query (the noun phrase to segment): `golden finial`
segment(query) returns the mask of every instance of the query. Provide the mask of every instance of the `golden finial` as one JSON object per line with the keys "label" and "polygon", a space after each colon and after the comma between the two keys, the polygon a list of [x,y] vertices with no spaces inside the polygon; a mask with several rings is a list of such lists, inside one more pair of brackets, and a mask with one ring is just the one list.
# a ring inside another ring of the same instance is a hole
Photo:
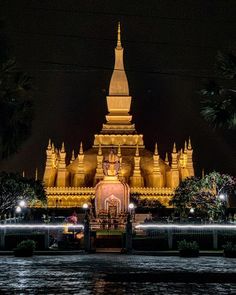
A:
{"label": "golden finial", "polygon": [[184,152],[188,151],[187,150],[187,141],[185,139],[184,148]]}
{"label": "golden finial", "polygon": [[101,143],[99,143],[98,155],[101,156],[102,154],[102,150]]}
{"label": "golden finial", "polygon": [[48,146],[47,149],[50,150],[51,150],[51,139],[49,138]]}
{"label": "golden finial", "polygon": [[191,150],[192,149],[191,140],[189,136],[188,145],[188,149]]}
{"label": "golden finial", "polygon": [[25,177],[25,171],[23,169],[22,173],[22,177]]}
{"label": "golden finial", "polygon": [[155,145],[154,155],[158,155],[158,147],[156,142]]}
{"label": "golden finial", "polygon": [[176,153],[176,143],[174,141],[173,149],[173,153]]}
{"label": "golden finial", "polygon": [[169,164],[168,153],[166,151],[165,162],[168,166]]}
{"label": "golden finial", "polygon": [[72,150],[72,154],[70,163],[72,163],[75,159],[75,155],[74,150]]}
{"label": "golden finial", "polygon": [[135,156],[138,157],[139,155],[139,148],[137,143],[136,148]]}
{"label": "golden finial", "polygon": [[203,167],[202,172],[202,180],[205,176],[205,172]]}
{"label": "golden finial", "polygon": [[64,142],[62,142],[61,153],[64,153],[65,151],[65,147]]}
{"label": "golden finial", "polygon": [[55,151],[55,147],[53,142],[52,144],[52,153],[56,152]]}
{"label": "golden finial", "polygon": [[118,148],[118,152],[117,153],[118,157],[121,157],[121,148],[119,143]]}
{"label": "golden finial", "polygon": [[121,31],[120,22],[118,22],[118,26],[117,37],[117,48],[121,48],[122,47],[121,42]]}
{"label": "golden finial", "polygon": [[83,147],[82,140],[80,144],[79,154],[82,155],[83,153]]}

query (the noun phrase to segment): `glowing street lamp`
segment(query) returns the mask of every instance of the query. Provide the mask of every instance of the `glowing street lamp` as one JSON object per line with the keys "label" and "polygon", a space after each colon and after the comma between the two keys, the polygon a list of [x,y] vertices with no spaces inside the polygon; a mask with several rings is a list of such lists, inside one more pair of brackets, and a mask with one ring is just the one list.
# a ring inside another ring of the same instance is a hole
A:
{"label": "glowing street lamp", "polygon": [[134,208],[134,204],[132,203],[130,203],[128,207],[129,207],[130,210],[133,210]]}
{"label": "glowing street lamp", "polygon": [[22,208],[26,207],[26,202],[23,200],[22,199],[19,203],[19,206]]}
{"label": "glowing street lamp", "polygon": [[83,207],[83,209],[87,210],[88,208],[88,204],[86,203],[84,203],[82,207]]}
{"label": "glowing street lamp", "polygon": [[135,221],[135,207],[133,203],[130,203],[128,206],[130,213],[131,217],[133,214],[133,218]]}
{"label": "glowing street lamp", "polygon": [[221,193],[219,196],[219,198],[221,201],[225,201],[226,199],[226,198],[225,194]]}
{"label": "glowing street lamp", "polygon": [[191,208],[190,210],[190,214],[191,212],[193,215],[194,211],[194,208]]}
{"label": "glowing street lamp", "polygon": [[22,210],[20,206],[17,206],[15,211],[16,211],[17,214],[20,214]]}

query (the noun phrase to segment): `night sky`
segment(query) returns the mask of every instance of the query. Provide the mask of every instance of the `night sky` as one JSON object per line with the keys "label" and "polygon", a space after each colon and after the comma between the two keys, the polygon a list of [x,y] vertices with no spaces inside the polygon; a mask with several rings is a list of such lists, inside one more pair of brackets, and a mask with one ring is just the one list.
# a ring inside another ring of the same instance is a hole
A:
{"label": "night sky", "polygon": [[[153,150],[157,139],[160,155],[164,157],[165,152],[171,152],[175,140],[178,148],[182,147],[186,138],[190,135],[194,149],[195,166],[198,176],[202,168],[207,172],[215,170],[236,175],[236,145],[235,132],[213,131],[199,115],[199,97],[197,92],[208,80],[216,78],[215,65],[215,58],[218,50],[227,51],[236,49],[236,0],[195,0],[111,1],[101,1],[56,0],[52,1],[0,0],[0,17],[5,23],[4,30],[11,53],[15,56],[19,66],[34,78],[35,117],[31,136],[23,145],[17,154],[7,161],[0,163],[0,170],[25,171],[26,176],[32,175],[37,166],[42,177],[45,160],[45,150],[49,137],[59,146],[63,140],[69,156],[73,147],[77,153],[81,139],[86,149],[91,147],[95,133],[99,133],[105,120],[107,94],[114,61],[114,49],[116,42],[117,21],[121,21],[122,41],[125,50],[124,54],[125,64],[132,100],[132,112],[137,131],[143,134],[146,148]],[[220,85],[236,86],[236,82],[217,79]]]}

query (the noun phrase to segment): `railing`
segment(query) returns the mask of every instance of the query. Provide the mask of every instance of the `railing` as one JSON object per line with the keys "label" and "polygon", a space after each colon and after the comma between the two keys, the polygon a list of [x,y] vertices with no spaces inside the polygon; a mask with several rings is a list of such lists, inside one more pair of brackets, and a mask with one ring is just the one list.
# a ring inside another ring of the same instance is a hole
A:
{"label": "railing", "polygon": [[164,249],[166,246],[166,250],[175,248],[176,250],[178,241],[185,239],[191,241],[197,241],[202,249],[218,249],[222,248],[222,245],[229,241],[236,243],[236,224],[153,224],[155,223],[147,224],[139,224],[134,227],[134,239],[143,239],[143,244],[145,244],[145,239],[152,243],[150,239],[156,242],[156,248],[162,244]]}

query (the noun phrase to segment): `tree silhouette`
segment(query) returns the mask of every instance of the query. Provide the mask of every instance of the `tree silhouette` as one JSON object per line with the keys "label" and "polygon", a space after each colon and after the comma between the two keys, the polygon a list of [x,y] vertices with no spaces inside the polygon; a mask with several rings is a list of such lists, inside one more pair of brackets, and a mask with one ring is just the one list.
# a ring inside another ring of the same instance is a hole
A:
{"label": "tree silhouette", "polygon": [[[211,81],[206,84],[204,89],[200,90],[201,102],[201,113],[204,118],[209,124],[215,128],[236,129],[236,90],[218,85],[215,81]],[[221,78],[230,79],[236,79],[236,56],[232,53],[225,54],[227,53],[218,52],[216,60],[216,68],[217,72]]]}
{"label": "tree silhouette", "polygon": [[11,154],[16,152],[23,142],[27,139],[30,134],[33,115],[33,104],[31,98],[31,92],[32,88],[31,83],[31,78],[25,73],[19,70],[18,70],[16,62],[14,58],[9,57],[8,51],[5,40],[4,35],[0,33],[0,110],[0,158],[8,158]]}

